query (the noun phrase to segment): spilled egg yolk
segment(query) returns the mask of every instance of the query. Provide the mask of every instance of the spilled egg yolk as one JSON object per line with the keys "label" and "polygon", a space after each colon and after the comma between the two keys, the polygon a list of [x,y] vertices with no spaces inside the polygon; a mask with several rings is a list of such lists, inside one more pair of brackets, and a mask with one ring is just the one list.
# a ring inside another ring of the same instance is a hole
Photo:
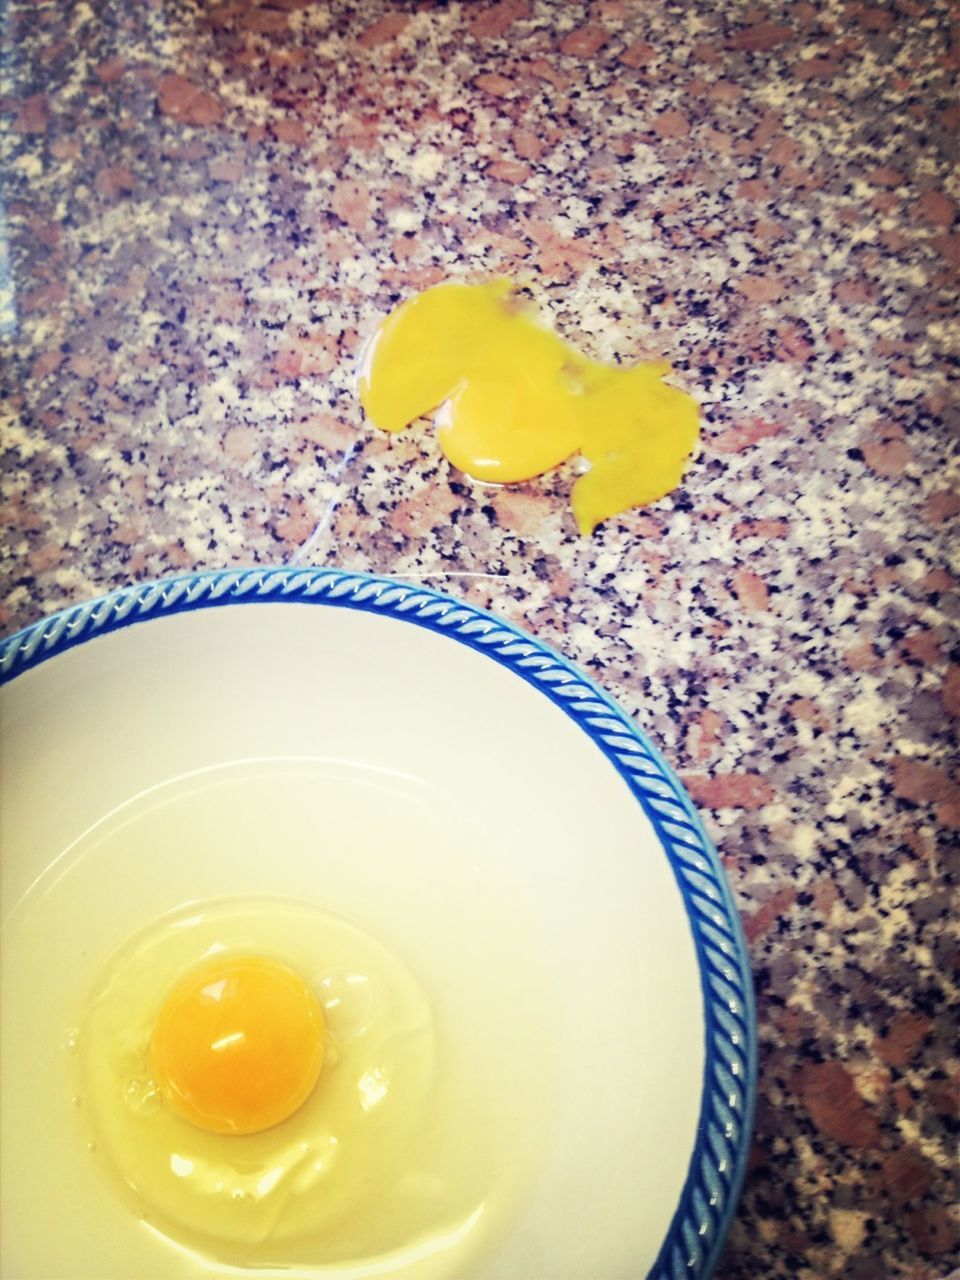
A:
{"label": "spilled egg yolk", "polygon": [[573,483],[572,506],[581,533],[588,534],[605,518],[657,500],[677,486],[698,437],[698,410],[693,398],[662,381],[671,368],[665,361],[622,368],[589,360],[519,306],[509,281],[499,280],[483,285],[441,284],[402,304],[380,326],[366,352],[359,379],[360,398],[367,416],[382,430],[397,431],[429,412],[436,411],[440,446],[453,465],[476,479],[505,484],[544,474],[578,451],[591,467]]}
{"label": "spilled egg yolk", "polygon": [[176,1113],[202,1129],[222,1134],[252,1134],[275,1126],[297,1111],[315,1087],[323,1059],[324,1017],[320,1003],[300,976],[284,964],[259,956],[228,956],[210,962],[188,974],[171,992],[160,1011],[151,1040],[151,1059],[162,1093]]}

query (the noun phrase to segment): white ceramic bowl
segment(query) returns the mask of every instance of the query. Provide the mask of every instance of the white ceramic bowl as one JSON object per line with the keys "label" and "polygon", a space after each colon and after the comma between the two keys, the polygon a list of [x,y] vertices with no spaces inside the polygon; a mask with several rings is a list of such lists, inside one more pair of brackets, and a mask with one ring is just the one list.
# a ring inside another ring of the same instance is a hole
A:
{"label": "white ceramic bowl", "polygon": [[[4,932],[8,939],[32,896],[60,885],[58,928],[64,979],[55,992],[33,994],[64,1020],[110,952],[143,924],[186,901],[239,892],[314,896],[347,916],[388,919],[401,903],[408,958],[428,967],[466,936],[492,948],[534,949],[561,1014],[556,1025],[557,1099],[542,1163],[502,1237],[465,1272],[475,1280],[638,1280],[709,1276],[733,1212],[745,1161],[753,1106],[755,1041],[749,971],[740,929],[717,857],[675,776],[629,718],[580,672],[537,640],[463,602],[394,580],[323,570],[275,569],[194,575],[130,588],[57,615],[6,640],[0,652],[3,753],[0,835]],[[135,1224],[121,1206],[103,1205],[95,1232],[55,1154],[65,1121],[58,1102],[27,1104],[3,1090],[8,1114],[36,1104],[37,1159],[3,1170],[3,1275],[49,1280],[43,1230],[26,1228],[30,1198],[47,1203],[46,1231],[75,1236],[76,1277],[121,1276]],[[22,1057],[54,1057],[38,1028],[36,1044],[3,1043],[3,1063]],[[199,848],[169,838],[179,820],[210,829]],[[131,836],[119,863],[98,863],[90,847],[115,848],[118,830]],[[6,966],[5,1007],[29,980]],[[157,1275],[195,1274],[173,1250]],[[524,911],[497,917],[498,885]],[[471,876],[494,888],[477,907],[469,891]],[[250,1275],[224,1265],[211,1274]],[[46,1088],[57,1092],[56,1062]]]}

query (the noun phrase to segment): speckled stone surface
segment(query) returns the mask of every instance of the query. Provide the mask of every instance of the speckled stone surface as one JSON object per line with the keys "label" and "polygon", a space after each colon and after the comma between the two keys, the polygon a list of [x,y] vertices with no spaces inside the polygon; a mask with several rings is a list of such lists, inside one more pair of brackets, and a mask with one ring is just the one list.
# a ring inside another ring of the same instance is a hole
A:
{"label": "speckled stone surface", "polygon": [[[960,805],[955,717],[960,709],[955,552],[960,496],[951,473],[949,346],[960,241],[952,166],[959,123],[949,7],[943,0],[769,4],[611,0],[588,3],[362,3],[14,0],[6,32],[8,266],[0,282],[3,359],[3,630],[112,587],[185,569],[261,563],[341,564],[425,580],[501,612],[576,659],[621,700],[681,773],[719,845],[744,921],[757,982],[761,1070],[755,1148],[720,1279],[942,1280],[956,1264],[957,936],[951,921]],[[476,487],[447,466],[427,428],[386,439],[364,424],[353,391],[357,352],[379,318],[397,301],[440,279],[484,279],[497,272],[522,281],[565,336],[593,356],[626,361],[666,355],[705,410],[703,445],[680,491],[579,539],[566,503],[572,469],[509,490]]]}

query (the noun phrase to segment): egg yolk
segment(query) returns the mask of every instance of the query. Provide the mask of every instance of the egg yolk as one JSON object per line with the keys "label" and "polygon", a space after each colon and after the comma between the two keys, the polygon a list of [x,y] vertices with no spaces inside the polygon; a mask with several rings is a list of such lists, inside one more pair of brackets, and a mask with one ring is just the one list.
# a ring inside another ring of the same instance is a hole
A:
{"label": "egg yolk", "polygon": [[273,1127],[292,1115],[306,1100],[316,1084],[323,1059],[324,1017],[319,1001],[300,976],[284,964],[260,956],[224,956],[191,972],[173,989],[161,1009],[151,1040],[152,1062],[162,1093],[176,1112],[199,1128],[222,1134],[250,1134]]}
{"label": "egg yolk", "polygon": [[519,306],[509,281],[500,280],[484,285],[441,284],[402,304],[381,325],[368,348],[358,383],[365,414],[380,428],[394,432],[436,409],[441,450],[456,467],[479,480],[508,483],[539,476],[579,451],[591,468],[574,483],[571,504],[581,532],[587,534],[610,515],[657,500],[678,485],[698,435],[698,410],[692,397],[662,382],[670,367],[665,361],[622,368],[589,360]]}

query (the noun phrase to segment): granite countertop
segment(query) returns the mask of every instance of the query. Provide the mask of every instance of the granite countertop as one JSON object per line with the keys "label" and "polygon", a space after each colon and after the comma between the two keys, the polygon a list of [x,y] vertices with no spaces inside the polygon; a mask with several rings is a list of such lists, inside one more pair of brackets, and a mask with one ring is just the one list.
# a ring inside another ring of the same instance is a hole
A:
{"label": "granite countertop", "polygon": [[[957,825],[958,604],[948,558],[960,497],[948,474],[948,342],[960,241],[950,165],[959,123],[947,0],[714,3],[710,0],[458,3],[14,0],[7,31],[9,273],[0,280],[4,362],[3,630],[128,581],[235,564],[340,564],[426,581],[494,609],[567,653],[615,694],[680,772],[719,846],[745,926],[756,980],[761,1058],[756,1142],[719,1278],[942,1280],[956,1264],[956,943],[949,918]],[[501,490],[472,485],[445,462],[429,429],[386,438],[363,422],[353,388],[362,341],[395,302],[441,279],[485,279],[497,273],[522,281],[565,337],[598,359],[672,359],[676,380],[703,404],[703,444],[679,491],[579,538],[566,502],[573,468]]]}

